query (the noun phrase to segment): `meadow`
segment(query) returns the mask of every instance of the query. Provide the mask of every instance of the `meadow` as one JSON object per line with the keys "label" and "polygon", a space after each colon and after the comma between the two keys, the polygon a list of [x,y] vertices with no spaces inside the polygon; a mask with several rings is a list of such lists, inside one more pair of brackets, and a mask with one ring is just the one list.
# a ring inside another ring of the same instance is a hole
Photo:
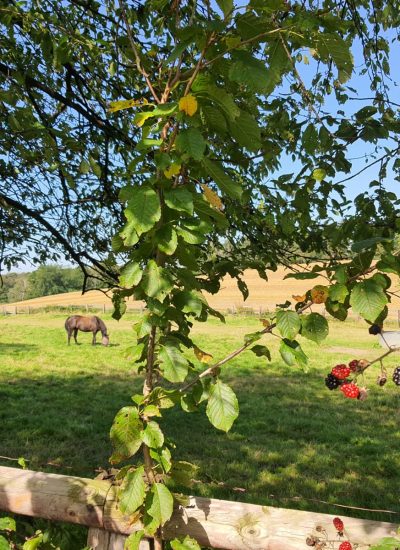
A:
{"label": "meadow", "polygon": [[[320,346],[308,341],[301,342],[310,359],[308,372],[284,364],[278,353],[279,338],[264,335],[262,342],[273,352],[271,363],[247,351],[223,368],[222,378],[234,388],[240,404],[240,415],[229,434],[220,433],[210,425],[203,410],[189,414],[176,410],[168,410],[161,421],[171,443],[176,445],[175,458],[192,461],[200,467],[193,490],[195,494],[283,507],[342,514],[400,523],[400,388],[389,382],[382,388],[375,383],[380,367],[371,367],[365,378],[370,390],[368,399],[363,402],[345,399],[339,391],[330,392],[324,385],[324,378],[334,365],[356,358],[372,359],[383,353],[375,338],[369,335],[365,323],[353,321],[345,323],[331,322],[331,334]],[[0,465],[18,465],[12,460],[24,456],[29,468],[73,475],[93,477],[99,468],[107,468],[111,450],[108,434],[115,413],[130,401],[130,396],[141,391],[142,380],[126,357],[125,350],[133,341],[132,324],[139,318],[130,312],[119,323],[104,315],[110,334],[110,347],[91,346],[91,335],[79,333],[80,345],[67,346],[64,325],[66,314],[60,313],[3,316],[0,322]],[[195,325],[193,335],[198,346],[219,359],[241,345],[245,334],[262,327],[258,318],[228,315],[225,325],[215,320]],[[385,363],[389,370],[400,362],[397,354],[392,354]]]}

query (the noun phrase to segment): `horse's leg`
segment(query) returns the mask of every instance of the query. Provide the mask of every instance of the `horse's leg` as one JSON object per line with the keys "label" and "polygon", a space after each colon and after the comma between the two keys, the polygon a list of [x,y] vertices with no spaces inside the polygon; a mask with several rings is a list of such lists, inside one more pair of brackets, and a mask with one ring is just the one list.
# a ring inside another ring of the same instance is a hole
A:
{"label": "horse's leg", "polygon": [[72,334],[70,329],[67,330],[68,345],[70,345],[70,341],[71,335]]}
{"label": "horse's leg", "polygon": [[74,339],[76,344],[78,344],[77,340],[77,336],[78,330],[76,327],[74,330]]}
{"label": "horse's leg", "polygon": [[93,334],[92,345],[96,345],[96,337],[97,331],[93,331]]}

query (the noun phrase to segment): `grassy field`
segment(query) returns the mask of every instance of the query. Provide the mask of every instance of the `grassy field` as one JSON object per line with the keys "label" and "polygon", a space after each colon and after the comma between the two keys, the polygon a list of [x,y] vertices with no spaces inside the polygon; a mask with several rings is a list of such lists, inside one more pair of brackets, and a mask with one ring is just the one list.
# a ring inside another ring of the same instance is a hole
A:
{"label": "grassy field", "polygon": [[[279,338],[265,336],[262,342],[271,348],[273,360],[270,364],[247,351],[224,368],[223,379],[231,384],[238,396],[241,412],[230,433],[226,435],[215,430],[209,423],[203,411],[189,415],[178,411],[167,411],[162,421],[163,427],[171,442],[177,445],[176,458],[191,460],[199,466],[198,482],[192,490],[196,494],[292,508],[351,515],[400,523],[400,515],[338,508],[335,504],[374,509],[400,511],[400,389],[390,382],[383,389],[374,384],[379,369],[371,369],[366,378],[371,390],[368,400],[362,402],[345,399],[340,392],[329,392],[324,385],[324,377],[335,364],[363,357],[371,359],[381,354],[381,349],[362,323],[333,323],[330,337],[320,346],[304,341],[304,347],[310,358],[310,369],[307,374],[298,369],[284,365],[278,353]],[[110,347],[90,346],[91,335],[79,333],[80,346],[67,346],[63,314],[33,314],[0,317],[0,456],[13,458],[24,456],[32,469],[94,477],[96,468],[106,467],[111,452],[108,432],[116,411],[130,401],[130,395],[141,390],[141,378],[135,374],[123,352],[133,339],[132,324],[135,318],[130,314],[118,323],[105,316],[111,339]],[[216,321],[195,325],[194,336],[197,344],[218,359],[242,344],[244,335],[260,327],[259,319],[229,316],[225,326]],[[385,364],[394,367],[400,359],[394,353]],[[0,465],[14,465],[2,457]]]}

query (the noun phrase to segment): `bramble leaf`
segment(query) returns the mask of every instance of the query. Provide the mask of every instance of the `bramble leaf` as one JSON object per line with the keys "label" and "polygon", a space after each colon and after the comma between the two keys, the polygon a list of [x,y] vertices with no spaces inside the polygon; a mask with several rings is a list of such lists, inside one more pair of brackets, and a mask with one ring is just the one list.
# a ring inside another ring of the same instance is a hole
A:
{"label": "bramble leaf", "polygon": [[122,513],[126,515],[131,515],[143,504],[145,496],[145,483],[143,478],[144,474],[144,467],[142,466],[134,470],[127,473],[118,491],[119,507]]}
{"label": "bramble leaf", "polygon": [[228,432],[239,413],[239,408],[237,398],[232,389],[221,381],[217,380],[210,388],[210,394],[206,411],[208,417],[212,425],[218,429],[223,431]]}
{"label": "bramble leaf", "polygon": [[283,337],[292,340],[298,333],[301,327],[301,322],[298,313],[288,310],[278,310],[276,317],[276,324],[278,329]]}

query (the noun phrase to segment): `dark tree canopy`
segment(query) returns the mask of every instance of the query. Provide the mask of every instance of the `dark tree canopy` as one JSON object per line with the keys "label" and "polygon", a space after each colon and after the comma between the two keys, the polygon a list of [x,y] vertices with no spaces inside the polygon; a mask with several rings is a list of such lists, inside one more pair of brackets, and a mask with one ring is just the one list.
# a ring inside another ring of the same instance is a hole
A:
{"label": "dark tree canopy", "polygon": [[[100,277],[113,280],[126,251],[111,252],[110,241],[123,222],[120,189],[140,183],[175,159],[157,153],[155,113],[135,116],[135,108],[108,112],[109,103],[126,99],[151,105],[179,100],[188,84],[202,107],[196,115],[207,132],[206,137],[195,124],[178,141],[175,149],[192,158],[189,176],[198,193],[196,209],[209,209],[198,184],[216,184],[226,196],[225,218],[211,207],[206,244],[198,243],[198,253],[215,266],[219,257],[222,269],[234,273],[249,265],[262,269],[292,262],[292,258],[341,255],[350,241],[365,235],[365,219],[380,232],[396,227],[397,200],[385,191],[384,181],[387,163],[391,162],[397,174],[398,133],[400,128],[397,106],[391,99],[390,48],[396,48],[399,12],[395,3],[337,1],[293,3],[281,0],[248,2],[247,9],[232,9],[232,1],[205,2],[129,1],[116,7],[113,3],[84,0],[0,1],[0,144],[1,258],[3,271],[28,258],[40,262],[66,257],[82,266],[96,266]],[[381,159],[378,181],[356,200],[357,217],[350,217],[342,184],[334,183],[352,174],[347,147],[357,141],[366,143]],[[360,95],[371,98],[349,118],[348,98]],[[370,89],[355,90],[347,86],[352,71],[364,73],[362,82]],[[352,47],[362,54],[364,64],[353,69]],[[168,107],[158,114],[168,117]],[[210,271],[208,262],[199,271]]]}

